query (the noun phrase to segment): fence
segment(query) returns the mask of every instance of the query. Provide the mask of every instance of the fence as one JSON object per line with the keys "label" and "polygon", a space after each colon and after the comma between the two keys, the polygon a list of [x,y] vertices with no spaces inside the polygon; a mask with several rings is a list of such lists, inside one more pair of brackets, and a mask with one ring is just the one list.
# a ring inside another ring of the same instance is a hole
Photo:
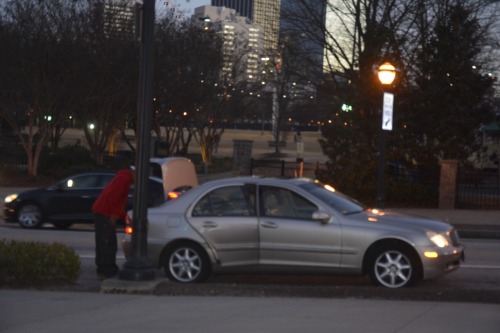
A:
{"label": "fence", "polygon": [[13,152],[0,146],[0,154],[2,157],[1,169],[8,170],[13,172],[16,174],[23,174],[27,173],[28,168],[27,167],[27,155],[23,152]]}
{"label": "fence", "polygon": [[455,207],[463,209],[500,209],[500,184],[499,171],[495,170],[489,171],[478,170],[459,168],[457,174],[457,190]]}

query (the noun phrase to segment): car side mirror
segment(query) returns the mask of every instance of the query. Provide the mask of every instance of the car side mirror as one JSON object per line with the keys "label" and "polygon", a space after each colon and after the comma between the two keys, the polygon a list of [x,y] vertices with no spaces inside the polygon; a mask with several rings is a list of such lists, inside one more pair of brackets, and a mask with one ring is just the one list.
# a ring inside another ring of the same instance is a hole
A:
{"label": "car side mirror", "polygon": [[331,215],[326,212],[322,211],[315,211],[312,216],[313,220],[321,222],[323,224],[329,224],[331,219]]}

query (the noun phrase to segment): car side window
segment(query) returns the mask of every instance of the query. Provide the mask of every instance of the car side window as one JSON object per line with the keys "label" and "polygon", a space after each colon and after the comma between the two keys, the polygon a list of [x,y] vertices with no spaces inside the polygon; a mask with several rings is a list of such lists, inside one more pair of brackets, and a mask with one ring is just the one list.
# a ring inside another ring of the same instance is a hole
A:
{"label": "car side window", "polygon": [[114,175],[102,175],[98,180],[96,184],[96,187],[101,188],[105,188],[108,183],[113,179]]}
{"label": "car side window", "polygon": [[313,212],[317,210],[317,206],[298,194],[287,189],[277,187],[265,186],[260,187],[261,208],[261,214],[265,216],[286,218],[307,219],[312,219]]}
{"label": "car side window", "polygon": [[193,216],[251,216],[255,215],[255,211],[245,192],[246,188],[243,186],[229,186],[227,187],[219,188],[212,191],[207,194],[201,199],[198,202],[194,207],[192,213]]}
{"label": "car side window", "polygon": [[296,193],[290,192],[291,194],[291,199],[293,203],[294,211],[296,218],[303,219],[312,219],[313,212],[317,211],[318,207],[314,204],[312,203],[308,200],[301,196]]}
{"label": "car side window", "polygon": [[62,188],[65,189],[78,189],[95,188],[96,186],[97,179],[98,177],[94,175],[83,175],[85,176],[81,176],[73,178],[68,179],[62,183]]}

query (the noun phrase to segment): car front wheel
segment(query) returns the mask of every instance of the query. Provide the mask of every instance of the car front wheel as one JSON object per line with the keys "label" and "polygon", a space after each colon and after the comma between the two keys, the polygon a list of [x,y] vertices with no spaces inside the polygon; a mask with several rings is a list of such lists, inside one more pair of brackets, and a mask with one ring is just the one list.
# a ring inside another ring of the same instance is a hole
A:
{"label": "car front wheel", "polygon": [[199,246],[195,244],[179,244],[171,248],[167,253],[164,265],[164,269],[167,276],[170,280],[183,283],[190,283],[201,282],[207,279],[211,271],[210,263],[208,257],[203,249]]}
{"label": "car front wheel", "polygon": [[370,277],[374,285],[379,285],[391,288],[396,288],[407,287],[415,284],[419,276],[417,260],[416,260],[414,255],[408,250],[401,247],[395,247],[391,248],[387,247],[376,252],[370,265]]}
{"label": "car front wheel", "polygon": [[40,209],[37,205],[33,204],[24,204],[19,210],[17,217],[20,224],[23,228],[29,228],[31,229],[40,227],[42,224],[42,213]]}

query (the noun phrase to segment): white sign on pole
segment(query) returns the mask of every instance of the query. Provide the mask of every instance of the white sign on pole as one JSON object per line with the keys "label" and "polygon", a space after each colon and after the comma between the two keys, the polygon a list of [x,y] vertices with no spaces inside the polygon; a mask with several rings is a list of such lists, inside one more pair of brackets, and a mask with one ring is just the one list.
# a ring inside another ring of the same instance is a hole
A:
{"label": "white sign on pole", "polygon": [[393,125],[393,112],[394,94],[390,93],[384,93],[383,100],[382,121],[382,129],[385,130],[392,131]]}

